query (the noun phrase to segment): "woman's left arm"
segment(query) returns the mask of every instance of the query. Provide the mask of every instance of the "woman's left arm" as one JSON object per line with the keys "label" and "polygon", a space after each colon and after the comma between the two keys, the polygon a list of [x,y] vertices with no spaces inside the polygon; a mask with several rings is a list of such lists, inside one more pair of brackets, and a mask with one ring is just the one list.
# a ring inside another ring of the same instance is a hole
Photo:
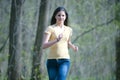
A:
{"label": "woman's left arm", "polygon": [[76,53],[78,50],[78,46],[75,46],[75,45],[70,42],[72,41],[68,41],[68,47],[72,48]]}

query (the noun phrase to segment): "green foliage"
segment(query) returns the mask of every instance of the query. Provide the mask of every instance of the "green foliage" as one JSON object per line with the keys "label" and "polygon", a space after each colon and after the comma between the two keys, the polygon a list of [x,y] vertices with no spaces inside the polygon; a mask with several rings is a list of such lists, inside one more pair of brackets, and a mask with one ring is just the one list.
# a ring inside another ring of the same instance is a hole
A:
{"label": "green foliage", "polygon": [[115,22],[119,30],[120,28],[120,3],[117,3],[115,7],[115,11],[116,9],[115,14],[116,12],[115,18]]}
{"label": "green foliage", "polygon": [[120,21],[120,12],[119,14],[120,10],[120,3],[117,3],[115,7],[116,13],[116,18],[115,19],[119,21]]}

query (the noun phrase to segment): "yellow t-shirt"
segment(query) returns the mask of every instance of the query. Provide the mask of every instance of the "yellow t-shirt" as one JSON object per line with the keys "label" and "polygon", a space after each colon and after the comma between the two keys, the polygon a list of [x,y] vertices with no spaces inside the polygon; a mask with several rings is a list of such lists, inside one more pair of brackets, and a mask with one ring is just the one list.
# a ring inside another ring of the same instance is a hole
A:
{"label": "yellow t-shirt", "polygon": [[[68,39],[71,37],[72,33],[72,29],[70,27],[66,26],[64,26],[64,31],[62,31],[63,36],[62,39],[58,42],[54,44],[50,47],[50,51],[48,55],[48,59],[64,59],[62,58],[69,59],[70,57],[68,51]],[[50,34],[50,38],[49,41],[51,41],[57,38],[57,37],[61,32],[58,27],[54,25],[50,25],[50,27],[49,25],[45,31],[45,33]]]}

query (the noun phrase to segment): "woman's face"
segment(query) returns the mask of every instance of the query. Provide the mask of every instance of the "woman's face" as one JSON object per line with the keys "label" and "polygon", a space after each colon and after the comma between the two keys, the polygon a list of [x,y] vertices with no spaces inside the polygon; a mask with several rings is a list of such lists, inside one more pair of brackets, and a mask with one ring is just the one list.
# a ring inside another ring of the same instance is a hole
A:
{"label": "woman's face", "polygon": [[65,19],[66,19],[66,15],[64,11],[61,11],[57,13],[55,17],[56,19],[56,23],[60,23],[58,24],[64,23]]}

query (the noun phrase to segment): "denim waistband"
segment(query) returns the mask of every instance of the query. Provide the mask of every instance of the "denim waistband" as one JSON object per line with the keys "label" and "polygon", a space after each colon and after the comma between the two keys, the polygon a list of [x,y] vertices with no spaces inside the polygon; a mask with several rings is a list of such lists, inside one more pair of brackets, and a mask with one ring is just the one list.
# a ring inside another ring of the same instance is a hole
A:
{"label": "denim waistband", "polygon": [[69,59],[46,59],[49,60],[71,60]]}

